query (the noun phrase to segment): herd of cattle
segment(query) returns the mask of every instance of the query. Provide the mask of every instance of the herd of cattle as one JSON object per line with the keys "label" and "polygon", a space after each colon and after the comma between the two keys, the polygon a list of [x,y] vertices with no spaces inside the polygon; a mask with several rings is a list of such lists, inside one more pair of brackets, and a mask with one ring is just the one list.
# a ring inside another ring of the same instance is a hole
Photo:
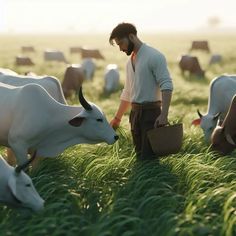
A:
{"label": "herd of cattle", "polygon": [[[190,75],[196,75],[200,77],[204,77],[205,72],[200,64],[198,57],[190,54],[185,54],[186,55],[182,55],[179,61],[179,66],[183,75],[185,72],[189,72]],[[199,50],[203,51],[207,53],[210,53],[211,50],[210,50],[208,41],[202,40],[204,41],[193,41],[190,49],[189,50],[190,53],[194,50]],[[219,54],[212,54],[209,61],[209,65],[217,63],[220,63],[222,60],[222,56]]]}
{"label": "herd of cattle", "polygon": [[[82,84],[85,79],[91,80],[94,76],[95,64],[92,58],[102,59],[104,58],[98,50],[88,51],[73,46],[71,53],[82,53],[84,58],[81,64],[75,64],[69,65],[66,69],[62,83],[56,78],[52,76],[39,76],[32,74],[24,75],[20,75],[13,71],[8,69],[0,69],[0,109],[5,112],[0,113],[0,145],[5,146],[8,150],[9,158],[15,155],[16,167],[12,167],[9,163],[13,163],[11,159],[6,160],[0,156],[0,202],[15,206],[29,208],[35,211],[43,209],[44,205],[44,200],[40,197],[31,180],[24,170],[27,169],[30,163],[39,157],[53,157],[57,156],[67,148],[74,145],[82,143],[93,144],[104,142],[108,144],[113,144],[118,138],[118,136],[109,124],[102,110],[96,105],[86,100],[83,95],[82,88]],[[210,90],[207,114],[203,115],[198,111],[199,119],[194,120],[192,124],[200,124],[207,142],[211,142],[212,149],[224,154],[232,152],[236,146],[236,132],[233,121],[236,113],[236,76],[224,75],[213,80],[210,85]],[[105,90],[110,92],[117,88],[119,81],[119,72],[116,64],[108,64],[104,72]],[[72,106],[67,104],[66,98],[72,95],[72,93],[78,94],[79,99],[81,106]],[[34,47],[26,47],[22,50],[33,52]],[[58,56],[64,60],[62,56]]]}
{"label": "herd of cattle", "polygon": [[[65,72],[64,79],[62,85],[63,91],[66,98],[70,96],[73,92],[78,90],[84,80],[93,80],[96,67],[95,59],[100,59],[104,60],[105,58],[98,49],[90,49],[79,47],[70,47],[70,53],[80,53],[82,59],[81,64],[72,64],[68,66]],[[111,93],[118,90],[120,78],[118,66],[115,64],[108,64],[104,70],[104,93]],[[26,54],[30,52],[31,53],[36,51],[33,46],[22,46],[21,51],[26,55],[20,55],[16,56],[15,63],[18,66],[32,66],[36,64]],[[69,64],[65,57],[63,51],[48,49],[43,52],[44,60],[47,61],[63,62]]]}

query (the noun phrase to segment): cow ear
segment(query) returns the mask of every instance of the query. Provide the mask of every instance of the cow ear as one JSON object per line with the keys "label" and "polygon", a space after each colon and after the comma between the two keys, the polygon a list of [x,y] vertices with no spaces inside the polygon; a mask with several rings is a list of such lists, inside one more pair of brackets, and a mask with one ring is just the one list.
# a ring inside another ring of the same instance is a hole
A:
{"label": "cow ear", "polygon": [[78,117],[75,117],[68,122],[69,124],[73,126],[78,127],[81,125],[85,118],[86,117],[82,117],[76,116]]}
{"label": "cow ear", "polygon": [[200,125],[201,119],[202,118],[198,118],[198,119],[193,120],[191,124],[195,126]]}

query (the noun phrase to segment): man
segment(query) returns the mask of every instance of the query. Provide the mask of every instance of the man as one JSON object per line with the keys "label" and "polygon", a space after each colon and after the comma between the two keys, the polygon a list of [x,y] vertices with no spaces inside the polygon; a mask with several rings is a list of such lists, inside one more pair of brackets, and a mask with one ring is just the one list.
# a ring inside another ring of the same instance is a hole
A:
{"label": "man", "polygon": [[117,128],[121,121],[123,115],[131,105],[130,121],[131,125],[131,131],[135,148],[137,154],[137,158],[141,160],[153,159],[154,155],[147,137],[147,131],[154,128],[154,127],[166,125],[168,122],[168,112],[171,100],[173,85],[168,71],[165,57],[162,53],[142,42],[138,37],[136,28],[133,24],[127,23],[120,23],[112,30],[109,40],[110,44],[114,46],[114,41],[119,46],[120,50],[131,56],[127,63],[126,70],[126,79],[124,88],[120,97],[120,104],[115,116],[110,123],[113,128]]}

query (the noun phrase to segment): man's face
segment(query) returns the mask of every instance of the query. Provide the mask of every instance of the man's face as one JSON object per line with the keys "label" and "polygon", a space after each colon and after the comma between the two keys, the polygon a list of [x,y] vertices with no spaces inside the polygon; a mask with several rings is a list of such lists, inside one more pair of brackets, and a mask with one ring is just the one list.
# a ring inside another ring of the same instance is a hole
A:
{"label": "man's face", "polygon": [[125,52],[128,56],[131,55],[132,51],[133,53],[134,48],[134,44],[129,38],[125,37],[126,38],[118,39],[116,37],[115,41],[118,46],[119,46],[120,50],[121,51]]}

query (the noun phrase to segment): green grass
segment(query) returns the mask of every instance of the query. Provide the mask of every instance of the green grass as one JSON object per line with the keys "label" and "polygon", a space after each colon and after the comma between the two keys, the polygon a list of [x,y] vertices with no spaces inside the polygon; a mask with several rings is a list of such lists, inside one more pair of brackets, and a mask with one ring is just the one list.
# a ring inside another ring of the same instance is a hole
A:
{"label": "green grass", "polygon": [[[140,162],[136,161],[129,129],[128,114],[124,116],[121,127],[118,131],[120,138],[114,145],[101,144],[97,145],[79,145],[69,148],[58,157],[43,159],[38,168],[30,173],[36,188],[45,201],[45,208],[42,212],[35,214],[28,211],[0,206],[0,235],[40,235],[52,235],[125,236],[136,236],[151,235],[170,236],[174,235],[183,236],[191,235],[195,236],[218,235],[232,236],[236,235],[236,167],[235,152],[229,156],[221,157],[211,152],[208,146],[204,143],[202,131],[197,127],[191,127],[191,121],[197,117],[197,107],[204,113],[207,109],[209,83],[215,77],[224,73],[236,73],[235,61],[236,55],[236,35],[158,34],[139,36],[146,42],[162,51],[166,56],[175,87],[169,115],[171,121],[180,120],[184,123],[184,142],[180,153],[149,162]],[[69,46],[85,46],[99,48],[105,57],[106,61],[96,61],[97,68],[93,82],[84,82],[84,93],[86,98],[100,106],[109,120],[113,117],[119,103],[120,90],[110,95],[103,94],[103,75],[105,66],[110,63],[117,63],[120,69],[122,82],[124,82],[126,57],[115,47],[111,47],[108,42],[108,36],[100,35],[58,35],[44,36],[20,35],[16,36],[2,35],[0,39],[0,66],[15,70],[20,73],[30,70],[38,74],[48,74],[56,76],[62,81],[66,65],[62,63],[44,63],[43,58],[43,49],[48,48],[54,48],[62,50],[70,63],[81,63],[80,55],[70,55]],[[202,52],[191,52],[200,58],[200,63],[206,71],[206,77],[202,79],[188,75],[182,76],[178,66],[178,58],[183,54],[187,53],[191,43],[195,39],[208,39],[212,53],[221,53],[224,60],[219,64],[208,66],[210,55]],[[34,45],[37,53],[28,53],[37,65],[33,67],[18,67],[14,65],[14,56],[21,53],[19,48],[23,45]],[[68,102],[78,104],[78,99],[74,96]]]}

